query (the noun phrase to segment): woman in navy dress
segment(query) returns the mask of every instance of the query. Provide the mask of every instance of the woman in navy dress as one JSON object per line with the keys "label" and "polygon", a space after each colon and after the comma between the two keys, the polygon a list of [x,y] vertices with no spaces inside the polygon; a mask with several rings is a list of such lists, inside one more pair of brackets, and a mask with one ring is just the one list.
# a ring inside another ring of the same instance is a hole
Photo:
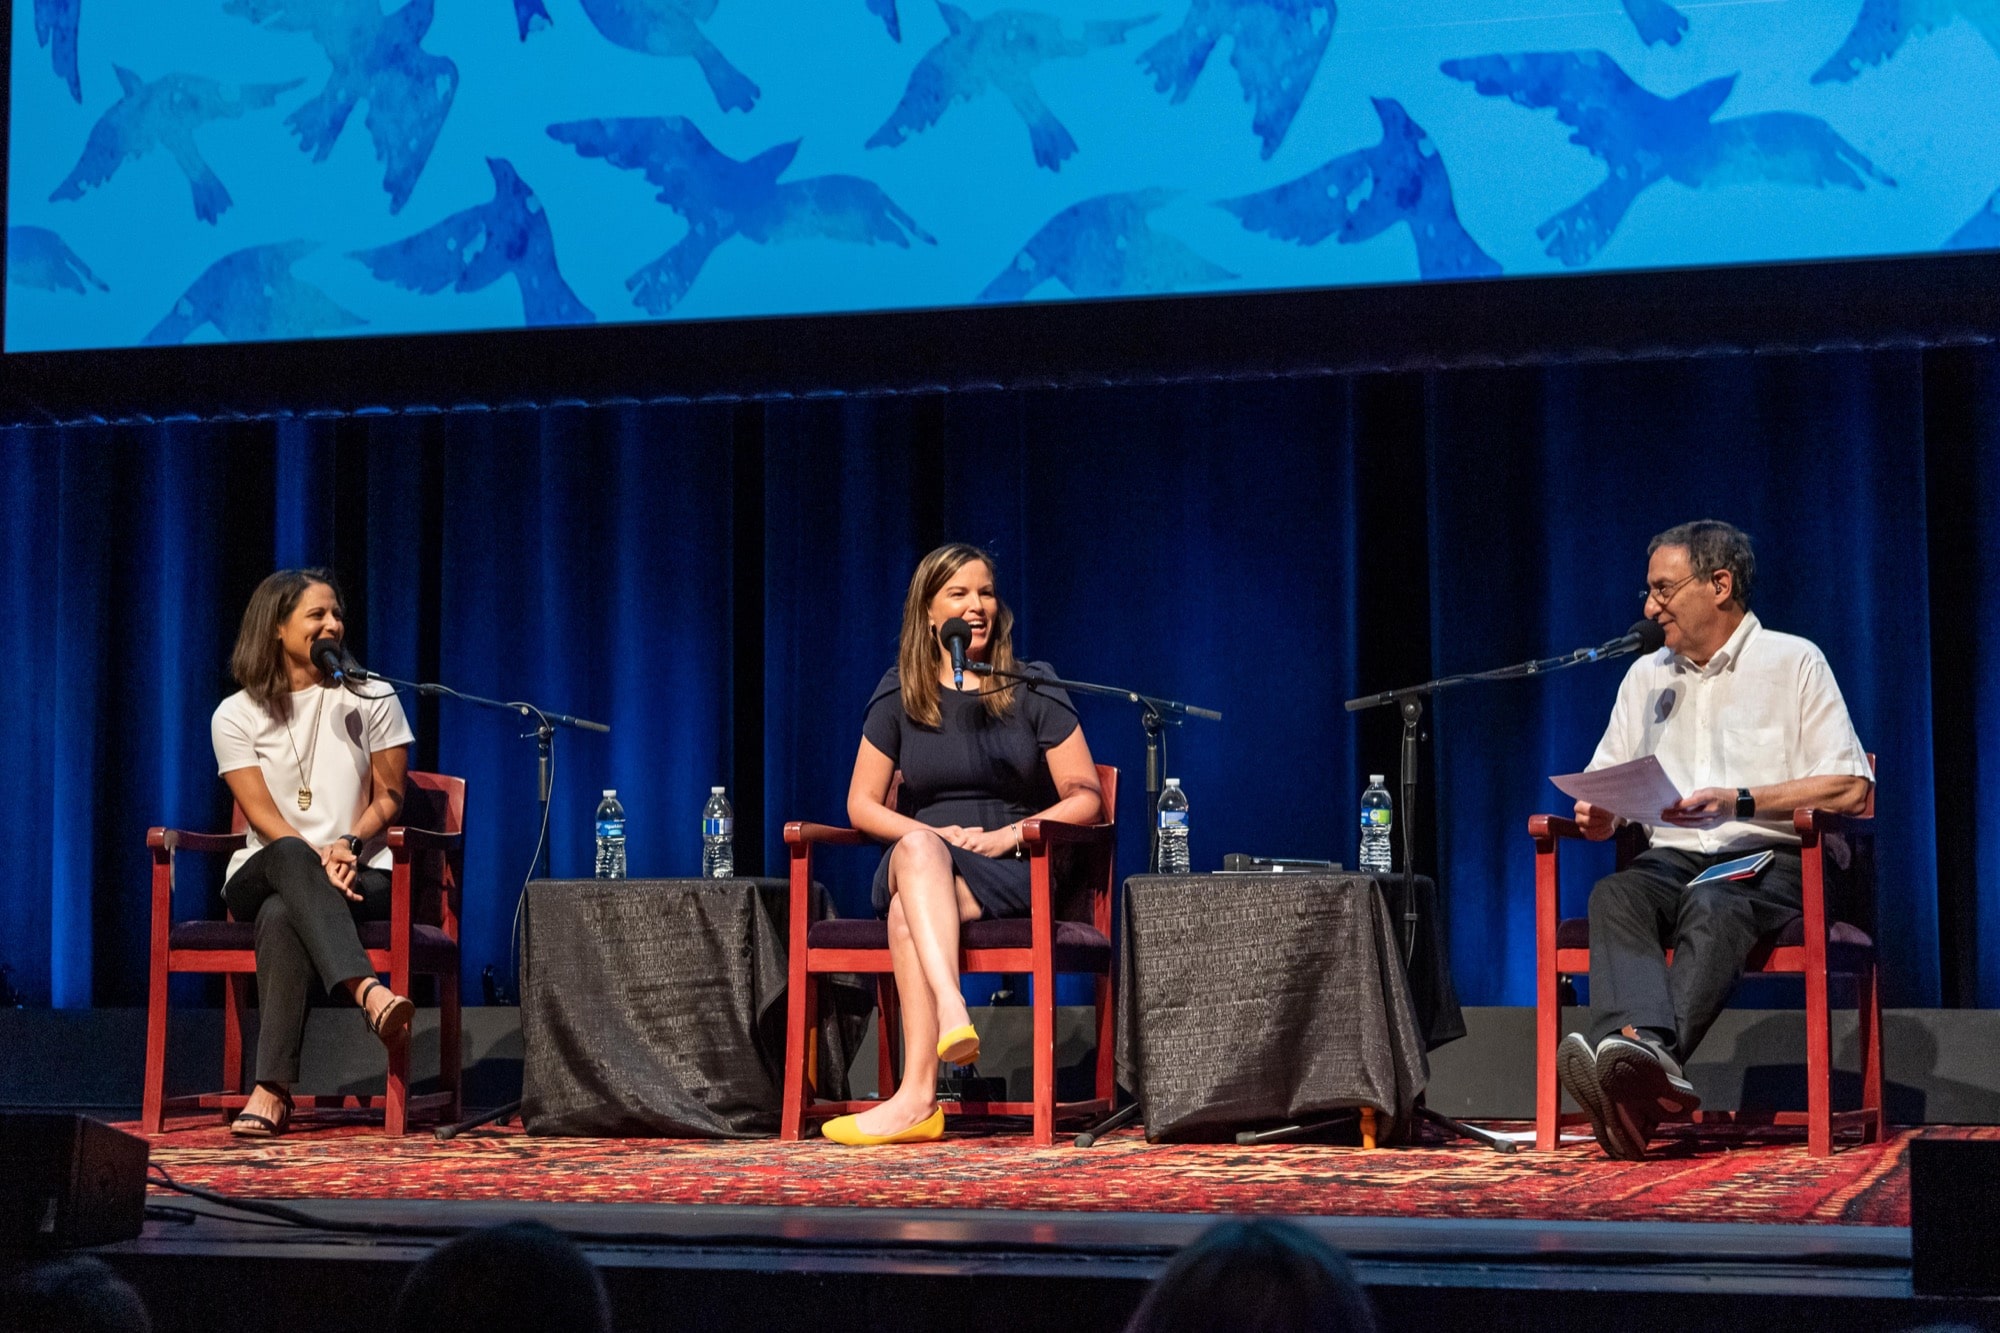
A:
{"label": "woman in navy dress", "polygon": [[[1020,824],[1031,817],[1088,825],[1102,819],[1102,801],[1094,763],[1072,704],[1059,688],[1024,688],[1001,676],[966,675],[964,690],[956,689],[938,628],[956,616],[971,628],[967,657],[1007,674],[1054,676],[1045,663],[1018,663],[1012,645],[1013,615],[995,594],[992,556],[973,546],[950,543],[920,561],[906,599],[897,666],[884,676],[869,705],[846,805],[853,826],[890,845],[875,875],[874,906],[885,915],[902,1015],[904,1066],[900,1087],[876,1108],[826,1122],[824,1137],[851,1145],[940,1139],[944,1120],[934,1092],[940,1061],[971,1063],[980,1044],[959,986],[959,936],[962,922],[1028,914],[1029,874]],[[897,771],[904,779],[895,809],[886,804]]]}

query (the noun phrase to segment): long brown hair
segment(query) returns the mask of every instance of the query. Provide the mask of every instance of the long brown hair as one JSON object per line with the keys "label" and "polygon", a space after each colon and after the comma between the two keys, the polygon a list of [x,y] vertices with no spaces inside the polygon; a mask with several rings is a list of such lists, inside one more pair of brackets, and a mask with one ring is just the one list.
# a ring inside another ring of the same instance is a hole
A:
{"label": "long brown hair", "polygon": [[290,680],[283,651],[277,640],[278,630],[296,610],[305,592],[313,585],[325,585],[333,591],[338,615],[345,621],[345,600],[333,573],[324,567],[276,571],[261,581],[250,597],[230,659],[230,672],[237,683],[278,722],[290,719]]}
{"label": "long brown hair", "polygon": [[[920,561],[909,586],[900,638],[898,665],[903,705],[910,719],[933,729],[941,725],[939,677],[944,652],[928,620],[931,602],[961,568],[975,561],[985,563],[997,586],[998,570],[992,554],[966,543],[950,543],[931,552]],[[996,595],[996,611],[989,635],[988,663],[998,672],[1016,672],[1018,668],[1011,641],[1014,614]],[[1012,708],[1015,694],[1010,679],[987,675],[978,679],[985,707],[993,717],[1002,717]]]}

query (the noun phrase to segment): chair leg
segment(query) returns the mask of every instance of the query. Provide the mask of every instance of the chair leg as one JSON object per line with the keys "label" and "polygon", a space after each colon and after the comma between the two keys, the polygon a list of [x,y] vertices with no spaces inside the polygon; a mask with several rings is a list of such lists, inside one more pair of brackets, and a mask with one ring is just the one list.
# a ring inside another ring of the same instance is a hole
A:
{"label": "chair leg", "polygon": [[1538,979],[1538,997],[1536,1010],[1535,1145],[1537,1151],[1553,1151],[1559,1146],[1561,1094],[1556,1072],[1556,1055],[1560,1038],[1561,1004],[1558,988],[1559,978],[1552,972]]}
{"label": "chair leg", "polygon": [[402,1137],[407,1131],[407,1104],[408,1098],[411,1042],[406,1036],[388,1048],[386,1084],[384,1131],[388,1137]]}
{"label": "chair leg", "polygon": [[446,1120],[455,1123],[463,1118],[462,1025],[458,974],[455,968],[439,976],[439,1067],[441,1084],[451,1097],[446,1109]]}
{"label": "chair leg", "polygon": [[1808,968],[1805,976],[1808,1116],[1808,1153],[1818,1158],[1832,1154],[1831,1104],[1831,1033],[1828,974],[1825,970]]}
{"label": "chair leg", "polygon": [[1863,1142],[1882,1142],[1886,1135],[1883,1081],[1882,1023],[1877,969],[1872,962],[1856,974],[1860,1053],[1862,1062],[1862,1109],[1871,1112],[1864,1123]]}
{"label": "chair leg", "polygon": [[1107,1111],[1115,1108],[1116,1094],[1115,1043],[1115,1007],[1110,976],[1106,974],[1096,978],[1095,992],[1097,1039],[1095,1097],[1107,1102]]}
{"label": "chair leg", "polygon": [[[224,1088],[230,1092],[243,1093],[247,1091],[244,1051],[244,1021],[248,1003],[249,979],[245,974],[227,974],[225,981],[223,1060]],[[231,1117],[227,1110],[222,1113],[225,1122]]]}
{"label": "chair leg", "polygon": [[892,974],[880,974],[877,979],[878,1024],[877,1029],[878,1096],[886,1100],[895,1091],[899,1081],[899,1052],[901,1035],[899,994]]}
{"label": "chair leg", "polygon": [[1053,967],[1039,968],[1033,973],[1033,1040],[1032,1055],[1034,1108],[1033,1123],[1033,1140],[1037,1146],[1054,1146],[1056,1060],[1055,1037],[1055,988]]}
{"label": "chair leg", "polygon": [[169,976],[162,962],[156,962],[151,971],[149,986],[145,1078],[142,1095],[142,1130],[149,1135],[162,1133],[164,1112],[164,1065],[167,1039]]}
{"label": "chair leg", "polygon": [[816,984],[811,974],[795,971],[787,998],[787,1021],[785,1055],[785,1073],[780,1135],[782,1141],[798,1141],[802,1134],[803,1116],[810,1094],[807,1084],[806,1070],[817,1035],[817,1025],[806,1022],[808,1013],[816,1014]]}

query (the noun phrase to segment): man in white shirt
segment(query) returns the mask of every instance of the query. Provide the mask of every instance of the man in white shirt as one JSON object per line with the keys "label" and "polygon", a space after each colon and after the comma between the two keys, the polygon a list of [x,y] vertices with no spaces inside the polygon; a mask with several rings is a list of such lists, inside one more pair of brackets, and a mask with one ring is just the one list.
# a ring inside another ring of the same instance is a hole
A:
{"label": "man in white shirt", "polygon": [[[1767,629],[1748,611],[1756,562],[1748,536],[1729,524],[1705,520],[1670,528],[1650,542],[1645,612],[1663,627],[1666,646],[1630,667],[1589,768],[1603,768],[1652,754],[1686,798],[1664,811],[1646,852],[1595,885],[1589,902],[1593,1035],[1570,1034],[1557,1050],[1560,1083],[1589,1115],[1598,1143],[1612,1158],[1640,1159],[1658,1122],[1697,1109],[1700,1100],[1681,1069],[1725,1004],[1754,943],[1801,912],[1800,854],[1790,818],[1799,807],[1856,815],[1868,808],[1872,770],[1825,657],[1808,640]],[[1709,867],[1768,847],[1774,862],[1752,879],[1690,887],[1688,881]],[[1591,840],[1610,838],[1621,822],[1607,811],[1578,801],[1574,818]]]}

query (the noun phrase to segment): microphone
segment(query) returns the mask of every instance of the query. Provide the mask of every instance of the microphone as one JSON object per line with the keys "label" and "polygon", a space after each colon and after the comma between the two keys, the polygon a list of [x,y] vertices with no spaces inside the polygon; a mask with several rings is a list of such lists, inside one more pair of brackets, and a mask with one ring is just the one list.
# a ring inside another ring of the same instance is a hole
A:
{"label": "microphone", "polygon": [[1590,659],[1619,656],[1634,652],[1648,654],[1657,651],[1665,643],[1665,630],[1658,622],[1650,618],[1642,618],[1634,623],[1625,635],[1591,652]]}
{"label": "microphone", "polygon": [[332,683],[346,684],[350,677],[356,680],[367,679],[368,673],[347,657],[339,641],[330,637],[323,637],[314,641],[310,651],[310,659]]}
{"label": "microphone", "polygon": [[953,617],[945,622],[938,630],[940,641],[948,650],[951,658],[955,689],[963,691],[963,674],[967,668],[966,655],[972,632],[969,625],[963,618]]}

